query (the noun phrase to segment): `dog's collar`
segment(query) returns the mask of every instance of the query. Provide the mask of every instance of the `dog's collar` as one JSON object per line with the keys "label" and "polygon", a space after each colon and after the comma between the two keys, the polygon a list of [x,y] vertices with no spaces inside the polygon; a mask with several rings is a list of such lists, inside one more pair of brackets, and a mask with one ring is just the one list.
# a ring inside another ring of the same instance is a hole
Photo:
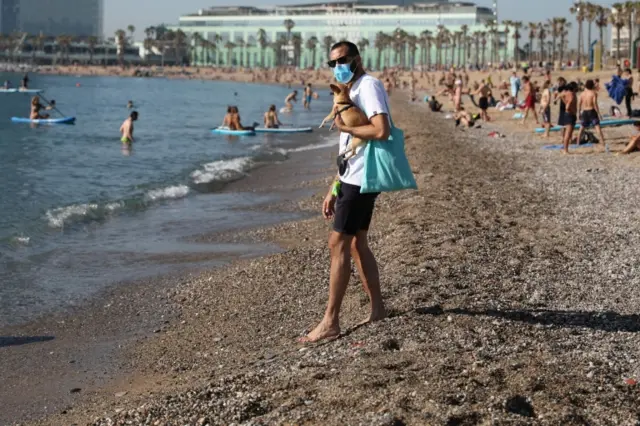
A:
{"label": "dog's collar", "polygon": [[336,115],[339,115],[349,109],[355,106],[354,104],[350,103],[338,103],[338,105],[347,105],[336,112]]}

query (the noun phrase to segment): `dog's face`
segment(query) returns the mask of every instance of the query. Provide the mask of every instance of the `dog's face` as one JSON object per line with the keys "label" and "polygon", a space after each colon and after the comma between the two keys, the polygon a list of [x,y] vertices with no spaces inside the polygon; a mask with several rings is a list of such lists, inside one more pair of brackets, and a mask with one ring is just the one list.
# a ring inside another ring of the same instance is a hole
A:
{"label": "dog's face", "polygon": [[349,95],[349,91],[346,85],[340,85],[330,84],[330,87],[334,95],[334,104],[343,103],[351,103],[350,97]]}

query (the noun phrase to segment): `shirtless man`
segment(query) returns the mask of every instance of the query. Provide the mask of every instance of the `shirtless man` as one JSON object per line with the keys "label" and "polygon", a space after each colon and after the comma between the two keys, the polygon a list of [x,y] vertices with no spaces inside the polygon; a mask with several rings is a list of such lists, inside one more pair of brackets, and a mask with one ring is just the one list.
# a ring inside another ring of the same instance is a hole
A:
{"label": "shirtless man", "polygon": [[578,136],[578,144],[579,144],[585,128],[595,127],[601,142],[600,147],[604,147],[605,139],[600,124],[602,118],[599,110],[597,93],[595,90],[595,82],[592,80],[587,80],[585,84],[585,90],[581,94],[578,101],[578,112],[580,112],[581,121],[581,125]]}
{"label": "shirtless man", "polygon": [[536,95],[535,90],[528,76],[524,76],[522,79],[523,83],[523,89],[525,100],[525,112],[523,117],[522,124],[524,124],[530,112],[532,112],[537,124],[539,124],[539,120],[535,109]]}
{"label": "shirtless man", "polygon": [[138,113],[134,110],[127,119],[123,123],[120,128],[121,136],[121,142],[124,144],[130,144],[134,142],[133,131],[134,133],[134,127],[133,122],[138,119]]}
{"label": "shirtless man", "polygon": [[478,106],[481,110],[481,117],[483,121],[490,122],[490,118],[486,110],[489,108],[489,97],[491,94],[491,90],[483,79],[478,89],[472,94],[476,95],[480,95],[478,102]]}
{"label": "shirtless man", "polygon": [[571,141],[575,125],[577,121],[577,98],[576,94],[577,88],[577,83],[572,82],[568,84],[566,89],[561,92],[560,97],[566,108],[562,120],[564,127],[564,141],[563,154],[569,154],[569,145]]}
{"label": "shirtless man", "polygon": [[463,92],[462,87],[462,80],[456,80],[455,82],[454,101],[455,112],[462,110],[462,96]]}
{"label": "shirtless man", "polygon": [[543,119],[543,126],[545,130],[543,137],[548,139],[551,125],[551,82],[547,80],[543,83],[542,89],[540,107],[540,112]]}
{"label": "shirtless man", "polygon": [[293,107],[292,102],[297,102],[297,90],[294,90],[293,92],[288,95],[285,99],[285,107],[288,111],[292,111]]}
{"label": "shirtless man", "polygon": [[304,109],[308,109],[310,108],[310,104],[313,96],[313,92],[311,83],[308,83],[304,90],[304,104],[303,102]]}

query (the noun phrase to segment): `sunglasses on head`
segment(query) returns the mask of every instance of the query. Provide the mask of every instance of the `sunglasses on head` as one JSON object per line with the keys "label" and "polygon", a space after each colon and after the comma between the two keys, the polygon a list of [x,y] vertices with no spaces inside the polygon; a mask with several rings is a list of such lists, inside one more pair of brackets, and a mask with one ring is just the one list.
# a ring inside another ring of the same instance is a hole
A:
{"label": "sunglasses on head", "polygon": [[351,62],[352,58],[348,56],[344,56],[337,59],[328,61],[327,64],[330,68],[336,68],[334,67],[338,64],[346,64],[350,62]]}

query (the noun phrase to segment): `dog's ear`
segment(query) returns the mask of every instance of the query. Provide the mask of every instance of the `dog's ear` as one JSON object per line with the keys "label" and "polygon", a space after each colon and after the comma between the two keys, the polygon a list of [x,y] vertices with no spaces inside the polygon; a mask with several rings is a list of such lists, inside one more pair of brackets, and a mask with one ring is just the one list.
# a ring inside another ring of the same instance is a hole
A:
{"label": "dog's ear", "polygon": [[332,84],[330,84],[330,87],[332,91],[334,94],[338,94],[342,92],[341,88],[339,86]]}

